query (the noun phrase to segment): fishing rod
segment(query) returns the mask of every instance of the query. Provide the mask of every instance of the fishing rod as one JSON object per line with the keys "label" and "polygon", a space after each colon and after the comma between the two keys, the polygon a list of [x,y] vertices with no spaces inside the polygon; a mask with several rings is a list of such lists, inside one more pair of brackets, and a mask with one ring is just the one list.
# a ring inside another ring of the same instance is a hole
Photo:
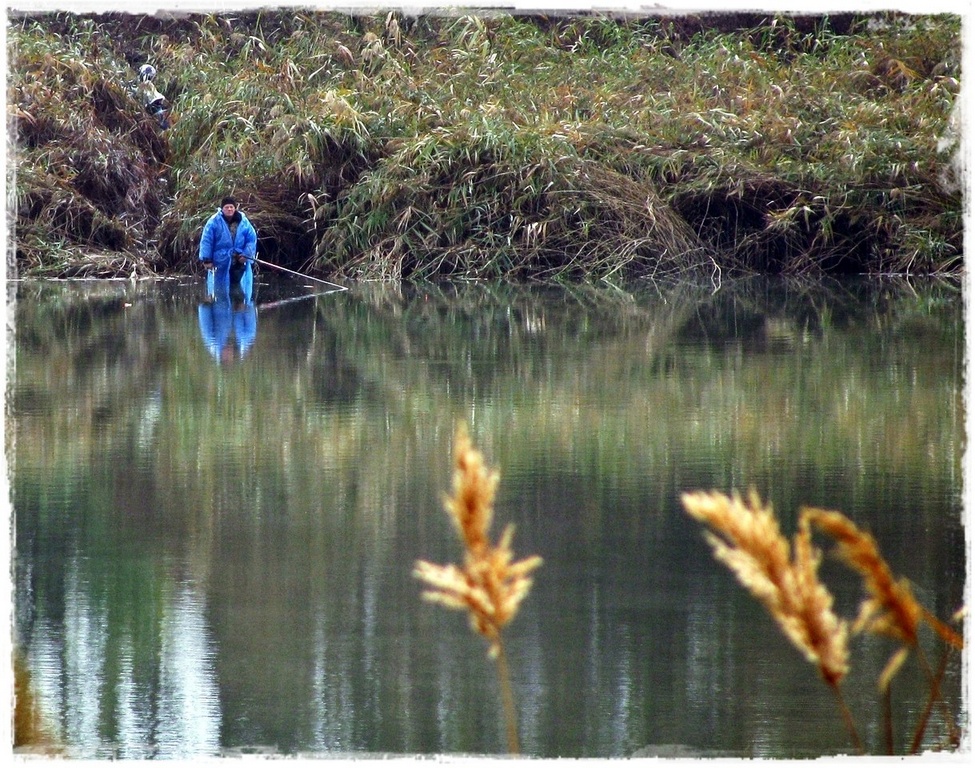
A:
{"label": "fishing rod", "polygon": [[295,297],[257,304],[258,310],[266,310],[275,308],[284,305],[330,294],[336,291],[323,291],[321,292],[307,294]]}
{"label": "fishing rod", "polygon": [[302,278],[316,281],[325,284],[342,291],[347,291],[348,287],[325,280],[313,277],[279,265],[274,264],[256,257],[247,256],[246,258],[259,264],[285,272]]}

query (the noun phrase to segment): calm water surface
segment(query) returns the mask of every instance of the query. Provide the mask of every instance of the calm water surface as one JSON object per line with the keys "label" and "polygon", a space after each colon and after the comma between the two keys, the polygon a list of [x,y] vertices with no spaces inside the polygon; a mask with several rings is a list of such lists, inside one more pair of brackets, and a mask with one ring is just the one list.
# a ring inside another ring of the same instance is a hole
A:
{"label": "calm water surface", "polygon": [[[494,665],[462,615],[420,601],[414,561],[456,562],[460,551],[441,501],[450,486],[452,438],[459,420],[501,476],[494,532],[514,521],[516,556],[543,556],[533,590],[506,634],[524,752],[537,757],[607,757],[679,750],[760,757],[809,757],[851,750],[832,694],[761,609],[717,562],[678,499],[688,489],[755,490],[773,503],[788,536],[803,504],[839,509],[873,533],[895,573],[908,577],[925,606],[944,619],[962,604],[966,565],[961,493],[963,338],[962,290],[954,283],[746,283],[553,288],[476,284],[410,287],[367,285],[322,296],[296,282],[263,283],[254,308],[206,305],[200,284],[22,283],[11,285],[15,325],[8,387],[14,439],[9,457],[15,526],[15,639],[46,726],[71,757],[165,758],[236,754],[501,753],[506,745]],[[857,637],[844,693],[870,752],[885,749],[875,680],[895,647],[879,638]],[[929,690],[913,657],[894,683],[893,714],[901,752]],[[844,616],[853,617],[862,594],[845,569],[828,557],[820,570]],[[945,677],[946,704],[957,715],[961,707],[960,661],[954,656]],[[929,728],[928,745],[942,744],[946,725],[939,715]],[[927,632],[922,641],[932,665],[941,660],[940,644]]]}

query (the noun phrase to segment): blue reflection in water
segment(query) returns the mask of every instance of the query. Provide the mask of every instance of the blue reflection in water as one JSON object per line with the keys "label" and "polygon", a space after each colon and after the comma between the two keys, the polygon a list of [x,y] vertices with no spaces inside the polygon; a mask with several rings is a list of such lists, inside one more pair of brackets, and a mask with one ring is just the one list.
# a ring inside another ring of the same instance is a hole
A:
{"label": "blue reflection in water", "polygon": [[235,358],[235,351],[238,358],[243,358],[254,344],[257,333],[257,310],[253,302],[253,293],[251,285],[218,286],[215,291],[208,282],[209,291],[206,300],[198,306],[198,319],[201,337],[207,350],[220,363],[232,362]]}

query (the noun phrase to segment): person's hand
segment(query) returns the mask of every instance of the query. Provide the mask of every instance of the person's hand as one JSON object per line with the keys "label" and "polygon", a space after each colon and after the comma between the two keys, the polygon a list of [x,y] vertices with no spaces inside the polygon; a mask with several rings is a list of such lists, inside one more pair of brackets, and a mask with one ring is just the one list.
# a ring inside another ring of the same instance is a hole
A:
{"label": "person's hand", "polygon": [[209,270],[213,270],[214,266],[212,261],[204,261],[202,262],[204,269]]}
{"label": "person's hand", "polygon": [[242,253],[238,253],[237,255],[236,253],[237,261],[240,263],[245,263],[247,259],[246,255]]}

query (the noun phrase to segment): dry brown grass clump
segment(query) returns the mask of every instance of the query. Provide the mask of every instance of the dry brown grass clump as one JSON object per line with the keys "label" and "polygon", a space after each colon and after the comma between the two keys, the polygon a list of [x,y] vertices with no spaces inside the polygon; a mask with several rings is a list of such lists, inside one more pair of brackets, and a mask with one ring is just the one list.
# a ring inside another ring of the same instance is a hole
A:
{"label": "dry brown grass clump", "polygon": [[[878,686],[884,699],[887,748],[893,754],[893,738],[889,696],[891,682],[911,651],[915,651],[931,685],[928,705],[920,716],[910,749],[911,753],[919,751],[933,705],[941,700],[940,686],[947,662],[947,650],[938,671],[932,671],[918,642],[918,629],[925,622],[940,636],[948,649],[962,650],[963,638],[924,609],[914,597],[907,580],[895,578],[872,537],[859,529],[841,513],[812,508],[801,509],[798,531],[791,546],[780,530],[771,505],[764,505],[753,490],[745,501],[736,492],[730,497],[720,493],[695,492],[682,495],[683,504],[690,515],[713,529],[706,535],[717,559],[729,567],[741,584],[760,600],[792,643],[818,668],[825,682],[833,689],[855,746],[862,751],[862,745],[839,686],[849,670],[849,633],[868,632],[889,637],[900,644],[879,676]],[[833,613],[833,597],[817,576],[821,555],[812,544],[813,526],[835,539],[842,559],[862,577],[868,597],[862,602],[857,619],[852,624]],[[957,744],[958,731],[944,705],[949,741]]]}
{"label": "dry brown grass clump", "polygon": [[486,468],[481,454],[474,449],[465,428],[460,425],[455,436],[455,468],[453,480],[453,496],[446,498],[445,506],[465,548],[463,565],[438,565],[422,560],[416,562],[414,575],[431,587],[422,594],[424,598],[450,608],[467,611],[472,629],[489,641],[489,655],[497,660],[508,731],[509,752],[519,752],[513,698],[500,630],[513,619],[532,584],[529,574],[542,564],[541,557],[534,556],[515,562],[511,544],[515,527],[509,523],[495,547],[491,545],[488,536],[493,516],[493,505],[499,474]]}

